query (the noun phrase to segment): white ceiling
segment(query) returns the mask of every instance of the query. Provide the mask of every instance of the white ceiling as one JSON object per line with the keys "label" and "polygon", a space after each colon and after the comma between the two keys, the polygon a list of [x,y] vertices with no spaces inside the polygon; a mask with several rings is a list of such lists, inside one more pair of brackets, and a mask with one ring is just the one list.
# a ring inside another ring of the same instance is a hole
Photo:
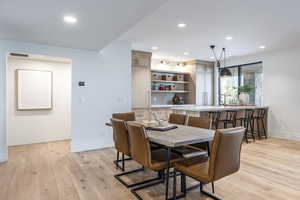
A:
{"label": "white ceiling", "polygon": [[[136,23],[159,7],[165,0],[104,0],[0,0],[0,39],[17,40],[68,47],[98,50],[104,47],[112,41],[128,30]],[[63,21],[64,15],[74,15],[78,20],[77,25],[66,25]]]}
{"label": "white ceiling", "polygon": [[[257,53],[263,51],[270,51],[285,48],[300,46],[300,11],[300,0],[213,0],[171,0],[166,3],[149,16],[145,18],[128,32],[122,36],[122,38],[131,40],[135,49],[150,51],[152,46],[158,46],[160,50],[154,51],[154,57],[167,57],[175,59],[189,59],[183,56],[183,52],[189,52],[189,58],[203,59],[208,61],[210,54],[209,44],[215,44],[219,47],[226,47],[232,56],[239,56]],[[187,24],[186,29],[180,29],[175,26],[183,22]],[[224,40],[226,36],[233,36],[232,40],[228,41]],[[265,44],[267,48],[263,50],[258,47]]]}

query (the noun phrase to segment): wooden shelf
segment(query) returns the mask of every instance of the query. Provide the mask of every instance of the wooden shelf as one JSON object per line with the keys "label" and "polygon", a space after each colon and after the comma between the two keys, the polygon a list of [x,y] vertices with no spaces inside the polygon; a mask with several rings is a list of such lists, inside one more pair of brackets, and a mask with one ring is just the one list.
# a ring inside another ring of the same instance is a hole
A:
{"label": "wooden shelf", "polygon": [[185,84],[190,84],[193,82],[183,81],[174,81],[160,80],[152,80],[152,82],[166,83],[170,83]]}
{"label": "wooden shelf", "polygon": [[184,91],[170,90],[152,90],[152,92],[157,93],[188,93],[191,91]]}
{"label": "wooden shelf", "polygon": [[178,74],[191,74],[188,72],[182,72],[174,71],[160,70],[153,70],[152,68],[151,72],[163,73]]}

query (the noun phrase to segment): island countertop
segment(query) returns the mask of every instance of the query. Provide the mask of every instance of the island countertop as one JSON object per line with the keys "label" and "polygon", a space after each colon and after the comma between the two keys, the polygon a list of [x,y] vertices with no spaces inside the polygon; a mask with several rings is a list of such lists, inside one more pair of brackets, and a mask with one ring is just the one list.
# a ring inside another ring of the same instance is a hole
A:
{"label": "island countertop", "polygon": [[234,110],[254,109],[261,108],[269,108],[266,106],[246,106],[240,105],[242,106],[195,106],[177,107],[172,107],[171,109],[175,111],[181,111],[198,112],[202,112],[217,111]]}

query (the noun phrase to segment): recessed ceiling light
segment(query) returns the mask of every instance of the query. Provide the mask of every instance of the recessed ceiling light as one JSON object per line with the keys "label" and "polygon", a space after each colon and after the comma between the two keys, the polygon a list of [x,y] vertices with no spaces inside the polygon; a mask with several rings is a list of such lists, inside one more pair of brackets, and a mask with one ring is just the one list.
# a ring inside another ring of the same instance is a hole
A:
{"label": "recessed ceiling light", "polygon": [[178,26],[177,27],[181,28],[185,28],[186,26],[186,24],[184,23],[180,23],[176,25]]}
{"label": "recessed ceiling light", "polygon": [[190,54],[187,52],[182,53],[186,56],[188,56]]}
{"label": "recessed ceiling light", "polygon": [[227,35],[226,40],[232,40],[234,38],[232,36],[228,36]]}
{"label": "recessed ceiling light", "polygon": [[258,47],[261,49],[265,49],[267,47],[263,45],[262,45]]}
{"label": "recessed ceiling light", "polygon": [[158,47],[156,46],[154,46],[150,49],[154,50],[158,50]]}
{"label": "recessed ceiling light", "polygon": [[77,19],[73,16],[64,16],[64,21],[67,23],[73,24],[77,23]]}

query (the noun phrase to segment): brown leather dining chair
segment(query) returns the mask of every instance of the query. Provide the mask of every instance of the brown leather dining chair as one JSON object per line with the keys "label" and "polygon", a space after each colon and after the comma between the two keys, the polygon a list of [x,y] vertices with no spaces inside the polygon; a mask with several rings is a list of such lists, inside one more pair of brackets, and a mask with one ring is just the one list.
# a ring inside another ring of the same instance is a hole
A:
{"label": "brown leather dining chair", "polygon": [[[137,123],[133,122],[128,122],[128,128],[130,145],[130,149],[131,155],[134,160],[140,164],[145,168],[153,171],[158,172],[158,177],[151,182],[142,186],[133,188],[131,191],[139,200],[143,199],[138,195],[137,191],[146,188],[159,184],[163,183],[165,179],[165,170],[168,166],[167,159],[167,150],[162,149],[151,151],[150,142],[146,134],[145,128],[141,125]],[[171,153],[171,158],[170,162],[172,166],[176,161],[183,159],[179,155],[175,153]]]}
{"label": "brown leather dining chair", "polygon": [[[193,127],[206,129],[210,129],[211,128],[211,124],[212,122],[211,118],[207,117],[197,117],[189,116],[188,119],[187,125]],[[208,156],[210,153],[209,142],[205,142],[207,143],[199,143],[191,145],[192,146],[200,149],[205,150],[208,152]]]}
{"label": "brown leather dining chair", "polygon": [[[117,150],[117,158],[118,159],[114,160],[114,164],[115,164],[117,168],[122,169],[120,170],[125,171],[125,161],[132,160],[130,157],[126,158],[125,159],[125,155],[129,156],[128,155],[121,152]],[[124,122],[130,121],[134,121],[136,120],[135,113],[133,112],[130,112],[126,113],[116,113],[112,114],[112,118],[122,120],[126,121]],[[122,153],[122,159],[120,159],[120,153]],[[122,162],[122,167],[120,166],[119,165],[120,162]],[[125,127],[127,131],[127,127],[125,125]]]}
{"label": "brown leather dining chair", "polygon": [[[129,138],[128,130],[126,126],[126,121],[118,119],[111,119],[113,130],[113,137],[116,150],[126,156],[131,157],[130,145]],[[142,171],[144,171],[144,167],[128,171],[114,175],[115,178],[128,188],[135,187],[135,186],[142,185],[151,181],[153,181],[153,179],[136,183],[130,184],[129,184],[122,179],[120,178],[123,176],[131,174]],[[122,160],[122,171],[124,171],[125,166],[124,157]]]}
{"label": "brown leather dining chair", "polygon": [[236,127],[238,128],[220,129],[215,132],[214,140],[212,147],[211,155],[208,161],[188,166],[185,165],[184,162],[179,162],[174,164],[175,174],[178,170],[181,174],[181,189],[183,194],[176,196],[176,176],[174,176],[174,185],[173,198],[178,199],[186,196],[186,176],[192,177],[200,182],[200,192],[214,199],[219,200],[219,198],[210,193],[203,190],[203,184],[212,183],[212,190],[214,194],[214,182],[234,173],[238,171],[240,167],[240,156],[241,148],[245,130],[245,128],[241,127]]}
{"label": "brown leather dining chair", "polygon": [[168,123],[181,125],[185,125],[187,117],[187,115],[174,113],[171,113],[169,116],[169,118]]}
{"label": "brown leather dining chair", "polygon": [[119,119],[126,121],[136,121],[135,113],[133,112],[129,112],[127,113],[116,113],[112,114],[112,118]]}
{"label": "brown leather dining chair", "polygon": [[190,126],[199,128],[210,129],[211,127],[211,119],[208,117],[197,117],[189,116],[188,119],[187,125]]}

